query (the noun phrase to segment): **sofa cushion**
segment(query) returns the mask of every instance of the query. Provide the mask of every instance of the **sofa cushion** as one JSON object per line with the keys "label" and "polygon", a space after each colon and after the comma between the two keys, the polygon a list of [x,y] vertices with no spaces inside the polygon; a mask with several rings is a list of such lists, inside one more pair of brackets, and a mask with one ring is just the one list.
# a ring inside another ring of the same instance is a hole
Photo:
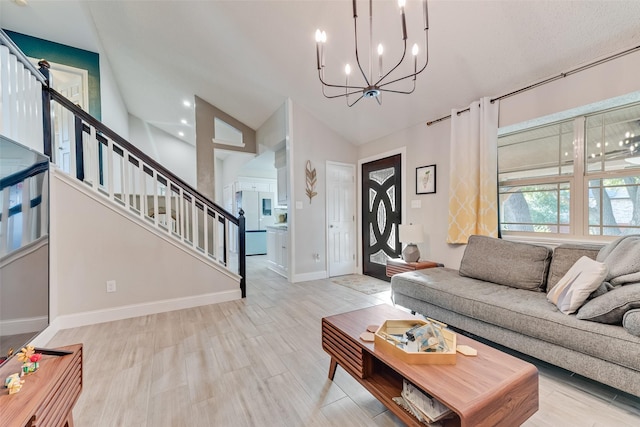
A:
{"label": "sofa cushion", "polygon": [[547,281],[547,292],[551,289],[582,256],[586,256],[594,260],[595,260],[602,246],[603,245],[562,244],[554,249],[549,269]]}
{"label": "sofa cushion", "polygon": [[[544,293],[533,292],[460,276],[456,270],[445,268],[433,268],[394,275],[391,282],[393,295],[399,293],[466,316],[535,338],[636,370],[640,370],[640,337],[633,336],[619,326],[584,321],[562,313],[553,305],[548,302]],[[604,345],[594,345],[594,343],[604,343]]]}
{"label": "sofa cushion", "polygon": [[625,313],[623,320],[623,326],[629,333],[640,337],[640,309],[634,309]]}
{"label": "sofa cushion", "polygon": [[594,260],[584,255],[577,261],[547,294],[548,300],[556,305],[564,314],[571,314],[577,311],[584,303],[592,292],[598,288],[608,274],[608,267],[604,264]]}
{"label": "sofa cushion", "polygon": [[608,265],[609,269],[609,274],[605,280],[615,286],[640,282],[640,235],[626,235],[615,240],[602,248],[598,255],[597,260]]}
{"label": "sofa cushion", "polygon": [[576,316],[578,319],[611,324],[620,324],[625,313],[630,310],[636,308],[640,308],[640,283],[620,286],[600,296],[589,301],[581,307]]}
{"label": "sofa cushion", "polygon": [[545,289],[546,279],[552,252],[550,248],[525,243],[513,242],[484,236],[474,235],[470,237],[461,262],[459,273],[461,275],[502,285],[523,289],[540,291]]}

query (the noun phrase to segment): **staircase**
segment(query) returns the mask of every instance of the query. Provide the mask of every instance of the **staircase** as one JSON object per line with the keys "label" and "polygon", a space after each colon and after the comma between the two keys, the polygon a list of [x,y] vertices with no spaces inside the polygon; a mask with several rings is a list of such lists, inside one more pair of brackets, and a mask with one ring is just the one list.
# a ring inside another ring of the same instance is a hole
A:
{"label": "staircase", "polygon": [[[36,69],[5,33],[0,29],[0,134],[49,156],[55,175],[64,175],[63,181],[73,180],[76,188],[121,214],[129,216],[131,220],[166,241],[171,241],[221,274],[236,281],[240,289],[242,298],[246,296],[246,273],[244,238],[244,216],[236,217],[205,197],[181,179],[50,87],[47,61],[39,62],[40,69]],[[8,218],[9,212],[2,211],[0,217]],[[211,276],[212,283],[216,281],[216,275]]]}

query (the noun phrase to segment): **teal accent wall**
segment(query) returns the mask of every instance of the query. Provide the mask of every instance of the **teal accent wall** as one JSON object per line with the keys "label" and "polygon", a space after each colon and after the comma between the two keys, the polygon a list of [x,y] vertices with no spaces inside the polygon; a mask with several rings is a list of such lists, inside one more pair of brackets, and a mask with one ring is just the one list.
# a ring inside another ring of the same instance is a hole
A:
{"label": "teal accent wall", "polygon": [[89,114],[101,121],[100,71],[99,64],[99,54],[92,52],[49,41],[23,34],[7,30],[4,30],[7,34],[27,56],[74,67],[88,71],[88,76]]}

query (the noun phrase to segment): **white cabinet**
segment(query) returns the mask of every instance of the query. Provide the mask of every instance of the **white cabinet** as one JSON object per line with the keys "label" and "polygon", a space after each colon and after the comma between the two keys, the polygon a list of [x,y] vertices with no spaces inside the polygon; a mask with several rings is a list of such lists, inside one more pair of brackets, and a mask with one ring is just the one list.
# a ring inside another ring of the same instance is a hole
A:
{"label": "white cabinet", "polygon": [[276,242],[277,236],[277,231],[271,227],[267,227],[266,233],[267,235],[267,259],[270,264],[276,264],[276,248],[277,244]]}
{"label": "white cabinet", "polygon": [[236,191],[249,191],[270,192],[270,184],[267,182],[257,182],[239,181],[236,187]]}
{"label": "white cabinet", "polygon": [[280,249],[280,256],[278,260],[280,262],[280,266],[284,271],[288,271],[288,231],[284,231],[279,233],[280,237],[279,243],[281,244]]}
{"label": "white cabinet", "polygon": [[267,227],[267,255],[268,265],[270,269],[285,277],[288,277],[288,230],[283,227]]}

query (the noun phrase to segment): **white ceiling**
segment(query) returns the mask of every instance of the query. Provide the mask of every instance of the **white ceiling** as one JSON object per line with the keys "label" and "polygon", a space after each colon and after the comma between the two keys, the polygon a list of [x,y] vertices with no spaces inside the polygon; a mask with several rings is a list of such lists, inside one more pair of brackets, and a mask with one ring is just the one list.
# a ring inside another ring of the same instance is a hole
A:
{"label": "white ceiling", "polygon": [[[362,144],[393,133],[404,128],[449,114],[451,108],[462,108],[481,96],[497,96],[602,57],[640,44],[640,1],[491,0],[457,1],[431,0],[429,4],[430,30],[429,67],[418,77],[416,92],[411,95],[384,94],[382,107],[372,100],[362,100],[351,109],[341,100],[324,99],[317,77],[314,34],[317,27],[327,30],[327,76],[342,84],[344,64],[348,62],[354,67],[351,4],[349,0],[325,1],[308,0],[214,1],[171,0],[167,1],[43,1],[29,0],[27,7],[21,7],[7,0],[0,0],[0,24],[5,28],[80,48],[100,52],[108,58],[128,111],[174,135],[185,126],[179,122],[187,113],[181,101],[197,95],[251,127],[258,128],[288,97],[354,144]],[[387,48],[400,42],[400,20],[393,0],[374,1],[374,29]],[[419,37],[420,7],[418,0],[408,0],[407,15],[416,19],[408,22],[410,40]],[[367,4],[358,1],[359,27],[366,30]],[[192,111],[184,140],[194,143]],[[390,65],[392,53],[384,58]]]}

